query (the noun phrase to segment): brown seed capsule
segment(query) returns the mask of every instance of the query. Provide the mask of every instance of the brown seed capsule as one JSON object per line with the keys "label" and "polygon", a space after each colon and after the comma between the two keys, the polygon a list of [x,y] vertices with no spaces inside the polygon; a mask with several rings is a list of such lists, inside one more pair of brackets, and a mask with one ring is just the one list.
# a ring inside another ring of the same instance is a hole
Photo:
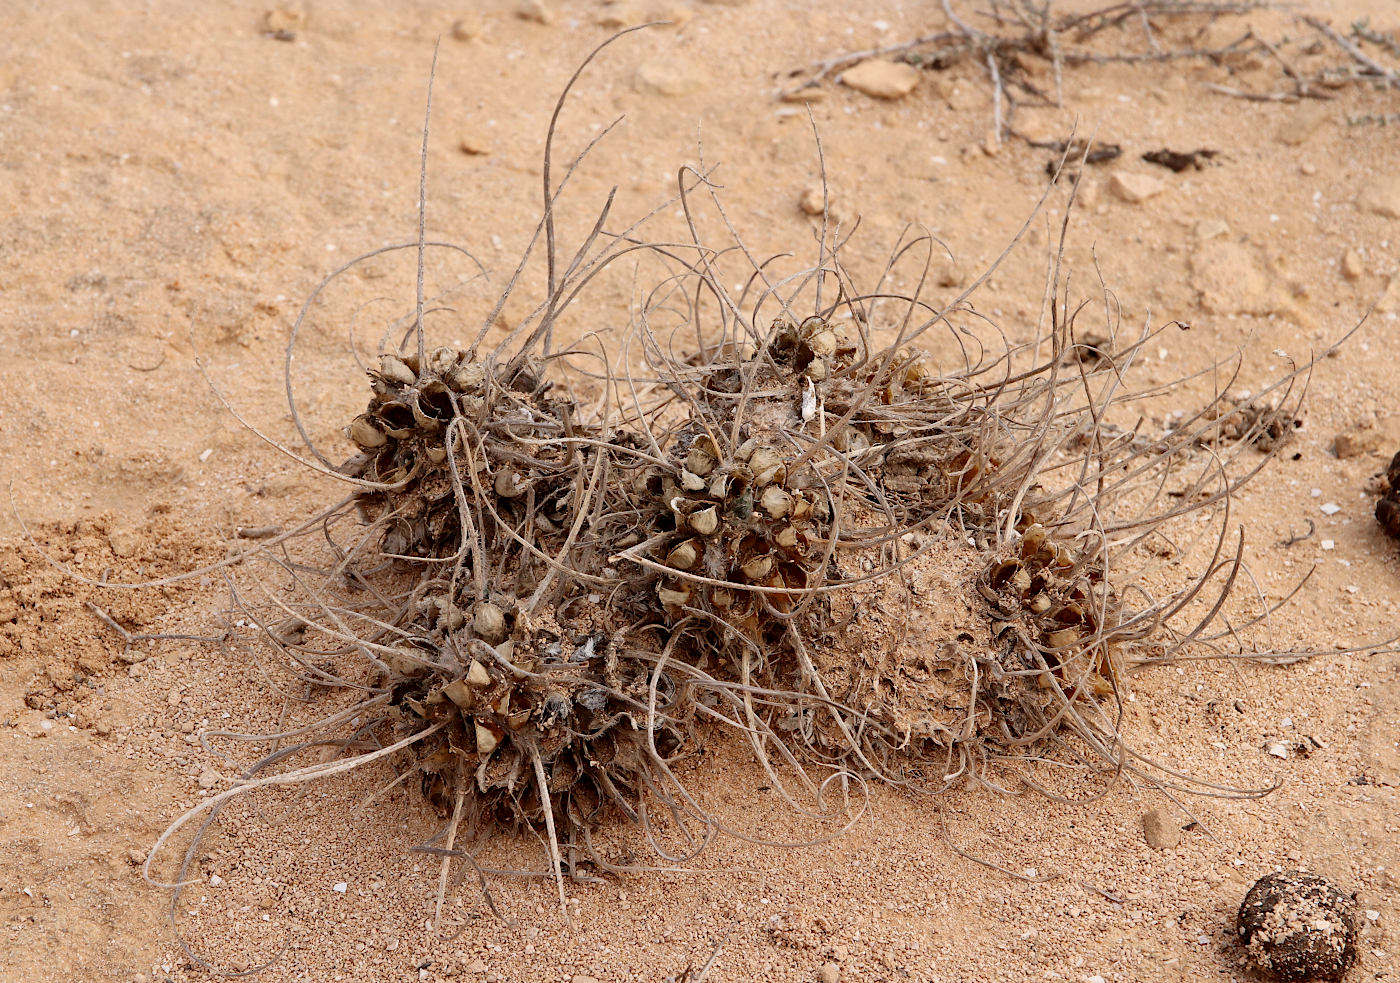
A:
{"label": "brown seed capsule", "polygon": [[1022,539],[1022,555],[1027,558],[1032,556],[1039,551],[1040,547],[1045,541],[1047,534],[1043,526],[1035,523],[1024,532]]}
{"label": "brown seed capsule", "polygon": [[456,370],[452,377],[452,382],[457,390],[464,393],[473,392],[479,389],[485,380],[485,369],[479,364],[472,362],[463,362]]}
{"label": "brown seed capsule", "polygon": [[816,332],[807,341],[808,346],[816,357],[823,358],[835,353],[837,345],[837,338],[834,332],[829,329],[825,329]]}
{"label": "brown seed capsule", "polygon": [[734,457],[736,461],[745,462],[749,461],[752,455],[758,446],[756,438],[750,438],[745,441],[736,449]]}
{"label": "brown seed capsule", "polygon": [[687,469],[682,469],[680,475],[680,487],[686,491],[693,492],[703,491],[706,485],[703,479],[697,474]]}
{"label": "brown seed capsule", "polygon": [[363,450],[371,450],[384,446],[388,439],[383,432],[379,430],[368,415],[362,414],[354,419],[346,431],[348,437]]}
{"label": "brown seed capsule", "polygon": [[1048,633],[1046,637],[1046,644],[1047,648],[1058,650],[1067,648],[1079,640],[1081,636],[1079,629],[1071,627],[1054,630]]}
{"label": "brown seed capsule", "polygon": [[820,382],[826,379],[828,372],[827,360],[818,357],[808,364],[803,374],[815,382]]}
{"label": "brown seed capsule", "polygon": [[472,628],[476,636],[491,645],[498,645],[506,638],[507,628],[505,615],[501,608],[490,602],[482,602],[475,606]]}
{"label": "brown seed capsule", "polygon": [[475,702],[475,692],[465,679],[458,679],[443,687],[442,693],[456,705],[465,708],[471,708]]}
{"label": "brown seed capsule", "polygon": [[1042,593],[1036,595],[1028,602],[1028,606],[1031,612],[1038,615],[1043,614],[1051,608],[1052,602],[1050,598]]}
{"label": "brown seed capsule", "polygon": [[760,556],[747,561],[741,568],[746,578],[754,582],[761,581],[768,577],[773,568],[773,559],[769,556]]}
{"label": "brown seed capsule", "polygon": [[505,499],[513,499],[522,496],[528,488],[517,473],[509,468],[498,473],[494,481],[494,487],[496,494]]}
{"label": "brown seed capsule", "polygon": [[717,464],[717,458],[699,445],[698,441],[691,448],[687,455],[686,462],[686,468],[692,473],[701,477],[706,477],[711,473]]}
{"label": "brown seed capsule", "polygon": [[725,499],[729,486],[729,474],[720,474],[711,481],[708,491],[709,497],[720,499]]}
{"label": "brown seed capsule", "polygon": [[672,549],[667,557],[667,565],[680,570],[689,570],[695,567],[700,557],[702,548],[697,540],[691,539],[683,542]]}
{"label": "brown seed capsule", "polygon": [[689,525],[696,532],[704,536],[712,535],[718,530],[719,520],[717,508],[713,505],[693,513],[689,518]]}
{"label": "brown seed capsule", "polygon": [[507,725],[511,731],[518,731],[524,727],[531,717],[531,710],[527,709],[510,714],[507,718]]}
{"label": "brown seed capsule", "polygon": [[455,349],[448,347],[439,347],[431,352],[428,357],[428,365],[431,371],[444,378],[449,375],[457,363],[460,353]]}
{"label": "brown seed capsule", "polygon": [[678,589],[662,587],[658,587],[657,594],[660,601],[670,614],[676,612],[690,601],[690,591],[686,589]]}
{"label": "brown seed capsule", "polygon": [[475,735],[478,754],[489,755],[500,743],[501,733],[493,725],[477,720],[475,724]]}
{"label": "brown seed capsule", "polygon": [[485,666],[477,660],[472,660],[465,679],[470,686],[478,689],[485,688],[491,685],[492,680]]}
{"label": "brown seed capsule", "polygon": [[785,476],[785,469],[782,459],[774,449],[761,447],[754,450],[748,461],[749,466],[754,475],[754,487],[762,487]]}
{"label": "brown seed capsule", "polygon": [[779,531],[775,537],[775,542],[787,549],[795,549],[798,544],[798,537],[795,529],[790,526]]}
{"label": "brown seed capsule", "polygon": [[760,497],[760,505],[772,518],[781,518],[789,514],[792,510],[793,500],[791,495],[778,485],[768,485],[763,491]]}
{"label": "brown seed capsule", "polygon": [[387,380],[403,385],[410,386],[416,383],[417,379],[416,375],[400,357],[385,352],[379,356],[380,375]]}

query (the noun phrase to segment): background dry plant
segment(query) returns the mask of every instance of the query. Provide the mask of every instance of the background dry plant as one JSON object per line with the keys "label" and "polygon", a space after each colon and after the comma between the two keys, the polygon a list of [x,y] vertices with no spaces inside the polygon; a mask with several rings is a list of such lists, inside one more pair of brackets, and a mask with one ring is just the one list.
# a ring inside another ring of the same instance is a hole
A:
{"label": "background dry plant", "polygon": [[1067,12],[1054,0],[991,0],[986,7],[962,16],[953,0],[942,0],[947,29],[879,47],[833,56],[790,72],[787,78],[801,80],[784,91],[785,98],[802,98],[801,92],[868,58],[893,57],[936,73],[968,60],[983,64],[994,92],[992,137],[999,143],[1009,135],[1038,142],[1018,132],[1014,119],[1019,106],[1064,106],[1063,80],[1065,69],[1084,64],[1143,64],[1198,60],[1228,67],[1253,68],[1262,60],[1277,67],[1284,87],[1261,91],[1207,82],[1210,91],[1254,101],[1293,102],[1305,99],[1331,99],[1342,86],[1365,84],[1389,88],[1400,84],[1400,41],[1360,19],[1341,32],[1314,16],[1298,14],[1290,19],[1297,32],[1267,39],[1251,27],[1223,42],[1212,29],[1223,15],[1288,8],[1261,0],[1215,3],[1196,0],[1133,0]]}
{"label": "background dry plant", "polygon": [[[1061,260],[1068,216],[1048,264],[1041,319],[1030,342],[1016,343],[969,302],[1017,242],[952,304],[936,305],[923,291],[940,244],[923,232],[901,238],[874,284],[858,285],[841,261],[840,231],[821,226],[814,264],[754,255],[728,217],[707,167],[681,170],[677,192],[690,236],[670,243],[607,228],[611,197],[579,246],[566,254],[554,231],[558,198],[587,149],[552,183],[553,124],[545,146],[543,215],[527,250],[470,346],[436,343],[422,269],[433,246],[419,229],[419,263],[417,307],[405,333],[369,366],[370,402],[345,430],[358,451],[342,463],[307,439],[290,383],[296,329],[287,348],[288,396],[307,454],[281,449],[349,486],[349,496],[304,523],[212,568],[226,572],[234,606],[230,644],[305,687],[329,712],[274,734],[206,732],[208,740],[271,744],[228,787],[178,818],[156,842],[146,869],[176,833],[199,821],[171,887],[173,916],[200,837],[227,803],[262,787],[294,785],[384,763],[387,789],[412,784],[444,819],[438,836],[415,848],[441,859],[437,906],[464,876],[474,877],[492,909],[491,875],[526,874],[563,880],[686,868],[724,827],[687,788],[678,764],[726,729],[741,734],[788,805],[841,831],[863,815],[861,788],[872,779],[930,793],[966,782],[1065,797],[1041,772],[1078,775],[1091,797],[1123,777],[1166,788],[1255,795],[1208,785],[1136,755],[1119,730],[1130,671],[1153,662],[1238,653],[1220,616],[1242,576],[1242,543],[1229,523],[1230,496],[1282,446],[1310,365],[1293,369],[1253,401],[1235,402],[1230,359],[1210,368],[1218,394],[1165,433],[1146,432],[1131,405],[1165,387],[1133,388],[1131,367],[1145,345],[1185,324],[1122,332],[1110,293],[1075,302]],[[632,318],[556,348],[553,328],[590,282],[625,259],[635,288]],[[1146,591],[1143,571],[1183,546],[1176,537],[1208,538],[1212,553],[1190,581],[1162,596]],[[546,869],[485,870],[476,856],[495,831],[538,833]],[[598,843],[622,816],[641,828],[657,861],[618,863]],[[487,346],[488,331],[511,296],[537,279],[540,300],[504,340]],[[945,632],[906,637],[918,618],[943,618]]]}

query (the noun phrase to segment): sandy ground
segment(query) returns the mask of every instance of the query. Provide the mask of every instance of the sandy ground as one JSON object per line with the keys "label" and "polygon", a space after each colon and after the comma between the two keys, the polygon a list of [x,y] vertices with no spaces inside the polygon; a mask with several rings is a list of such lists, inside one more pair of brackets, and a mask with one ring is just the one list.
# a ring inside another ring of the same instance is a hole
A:
{"label": "sandy ground", "polygon": [[[666,199],[682,163],[717,162],[728,209],[757,251],[812,251],[813,222],[797,205],[819,170],[805,108],[777,99],[781,74],[825,57],[943,29],[936,3],[560,2],[540,22],[508,3],[359,5],[324,2],[282,14],[273,37],[258,6],[114,2],[8,4],[0,54],[0,468],[14,499],[0,532],[0,981],[201,979],[166,922],[169,894],[143,884],[136,865],[165,825],[204,794],[198,778],[221,765],[197,740],[204,729],[274,730],[297,701],[238,652],[191,640],[124,643],[85,606],[93,600],[134,632],[209,632],[227,597],[217,574],[143,592],[94,590],[56,572],[23,539],[17,519],[78,575],[118,582],[165,576],[220,558],[240,528],[294,522],[341,494],[250,433],[216,397],[195,362],[250,424],[292,441],[280,361],[292,317],[319,280],[353,255],[415,235],[421,107],[434,38],[442,40],[429,153],[428,235],[465,244],[499,283],[539,214],[541,142],[556,95],[584,53],[620,24],[662,14],[678,23],[629,37],[595,62],[559,127],[566,156],[625,114],[574,180],[561,227],[576,236],[616,184],[618,223]],[[1064,73],[1064,108],[1024,108],[1016,125],[1037,140],[1088,131],[1125,149],[1119,161],[1089,168],[1067,258],[1092,297],[1100,274],[1120,305],[1124,330],[1181,319],[1138,369],[1147,382],[1177,378],[1245,345],[1240,385],[1257,390],[1298,357],[1336,340],[1382,297],[1368,324],[1314,371],[1302,429],[1234,504],[1258,593],[1277,601],[1312,567],[1304,588],[1248,644],[1322,653],[1290,667],[1196,661],[1135,676],[1125,733],[1145,755],[1221,784],[1278,788],[1261,799],[1184,798],[1189,816],[1157,791],[1125,784],[1084,805],[969,790],[935,801],[874,789],[870,817],[819,849],[768,847],[721,837],[696,870],[572,887],[566,925],[545,881],[502,879],[495,887],[509,924],[489,916],[470,883],[449,899],[450,941],[429,928],[437,868],[407,848],[432,836],[438,820],[406,793],[356,812],[372,778],[260,796],[230,813],[197,856],[180,926],[198,954],[235,971],[275,958],[263,980],[664,980],[719,953],[708,980],[851,980],[1188,980],[1248,978],[1232,935],[1233,912],[1253,879],[1280,866],[1309,866],[1356,894],[1364,923],[1356,980],[1396,978],[1400,907],[1400,658],[1334,650],[1391,633],[1400,599],[1400,554],[1371,519],[1376,477],[1400,442],[1393,349],[1400,290],[1387,291],[1400,251],[1400,158],[1393,129],[1347,120],[1397,111],[1395,93],[1350,85],[1329,101],[1250,102],[1209,91],[1208,82],[1261,92],[1285,88],[1279,65],[1257,56],[1231,63],[1084,64]],[[879,101],[828,80],[813,106],[837,211],[863,220],[847,261],[869,274],[907,223],[923,223],[955,251],[938,287],[948,297],[1003,249],[1044,191],[1048,151],[993,137],[991,88],[980,64],[924,73],[913,94]],[[412,258],[400,252],[353,271],[305,329],[293,376],[314,438],[330,446],[365,397],[348,336],[363,350],[413,303]],[[739,749],[720,741],[690,777],[725,823],[788,841],[825,831],[792,818]],[[1066,207],[1063,191],[975,302],[1018,341],[1032,336],[1041,298],[1048,234]],[[489,301],[469,262],[442,261],[429,271],[429,293],[447,293],[444,335],[473,333]],[[1394,32],[1400,19],[1386,0],[1309,0],[1303,6],[1343,28],[1359,17]],[[571,331],[625,321],[629,285],[601,284],[574,314]],[[1278,14],[1220,18],[1200,43],[1228,44],[1251,26],[1272,39],[1300,30]],[[1138,159],[1159,148],[1218,151],[1205,168],[1174,174]],[[543,864],[536,840],[503,838],[491,847],[500,866]],[[1340,460],[1333,437],[1370,421],[1380,436],[1370,451]],[[1145,842],[1142,816],[1156,808],[1185,832],[1165,849]],[[951,845],[1009,868],[1052,877],[1029,884],[962,859]],[[1210,390],[1205,381],[1175,391],[1160,411],[1190,407]],[[1125,200],[1140,175],[1158,184],[1146,201]]]}

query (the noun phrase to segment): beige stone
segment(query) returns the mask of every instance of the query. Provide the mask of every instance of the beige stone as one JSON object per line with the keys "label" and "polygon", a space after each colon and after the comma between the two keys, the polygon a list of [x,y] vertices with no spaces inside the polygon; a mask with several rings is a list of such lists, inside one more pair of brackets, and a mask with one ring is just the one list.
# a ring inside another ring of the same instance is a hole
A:
{"label": "beige stone", "polygon": [[1142,173],[1118,171],[1114,173],[1110,179],[1110,188],[1114,195],[1125,202],[1138,204],[1165,191],[1167,186],[1163,181],[1151,175]]}
{"label": "beige stone", "polygon": [[1367,424],[1338,434],[1334,440],[1334,450],[1338,459],[1348,459],[1355,458],[1379,449],[1381,442],[1381,435],[1374,425]]}
{"label": "beige stone", "polygon": [[1393,175],[1378,178],[1362,189],[1357,199],[1358,206],[1365,211],[1388,218],[1400,218],[1400,175]]}
{"label": "beige stone", "polygon": [[910,65],[872,58],[844,71],[841,77],[841,83],[871,97],[887,99],[897,99],[908,95],[917,86],[921,76],[919,70]]}
{"label": "beige stone", "polygon": [[1330,111],[1326,103],[1300,103],[1290,112],[1278,129],[1276,135],[1278,140],[1286,145],[1297,146],[1307,141],[1328,119]]}
{"label": "beige stone", "polygon": [[1157,850],[1173,849],[1180,844],[1182,837],[1180,826],[1169,818],[1163,815],[1160,810],[1154,809],[1145,814],[1142,821],[1145,839],[1149,846]]}
{"label": "beige stone", "polygon": [[1344,253],[1341,260],[1341,270],[1343,277],[1349,281],[1357,281],[1364,273],[1364,265],[1360,255],[1355,249],[1348,248]]}
{"label": "beige stone", "polygon": [[706,75],[697,65],[680,55],[671,54],[648,59],[640,64],[634,76],[634,86],[636,90],[645,94],[675,97],[691,94],[703,89],[709,84]]}

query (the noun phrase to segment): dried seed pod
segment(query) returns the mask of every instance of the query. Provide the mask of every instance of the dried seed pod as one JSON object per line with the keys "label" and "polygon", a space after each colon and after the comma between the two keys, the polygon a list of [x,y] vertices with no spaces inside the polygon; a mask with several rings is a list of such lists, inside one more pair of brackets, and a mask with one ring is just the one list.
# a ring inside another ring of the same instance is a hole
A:
{"label": "dried seed pod", "polygon": [[804,375],[808,378],[816,382],[820,382],[825,380],[828,374],[828,364],[825,358],[816,358],[811,361],[804,370]]}
{"label": "dried seed pod", "polygon": [[414,420],[418,427],[427,432],[435,432],[443,429],[455,412],[450,393],[446,385],[438,380],[432,380],[418,388],[410,405]]}
{"label": "dried seed pod", "polygon": [[439,376],[445,378],[449,376],[456,364],[461,354],[458,350],[448,347],[439,347],[430,353],[428,357],[428,366],[430,370]]}
{"label": "dried seed pod", "polygon": [[798,544],[798,537],[797,532],[793,527],[788,526],[778,532],[773,540],[779,545],[787,549],[795,549]]}
{"label": "dried seed pod", "polygon": [[740,444],[736,450],[734,456],[735,460],[741,462],[748,462],[758,446],[757,438],[749,438]]}
{"label": "dried seed pod", "polygon": [[472,627],[475,635],[491,645],[499,645],[507,636],[507,625],[505,615],[500,607],[490,602],[480,602],[475,607]]}
{"label": "dried seed pod", "polygon": [[770,448],[756,448],[750,457],[748,463],[754,477],[754,486],[760,487],[782,479],[785,475],[785,467],[782,459],[776,451]]}
{"label": "dried seed pod", "polygon": [[808,347],[817,358],[824,358],[834,354],[837,347],[837,335],[829,329],[824,329],[814,333],[807,341]]}
{"label": "dried seed pod", "polygon": [[474,706],[476,697],[473,689],[465,679],[458,679],[444,686],[441,692],[457,706],[468,709]]}
{"label": "dried seed pod", "polygon": [[668,613],[674,615],[680,612],[681,608],[688,604],[690,599],[690,590],[683,587],[677,588],[659,587],[657,591],[658,598]]}
{"label": "dried seed pod", "polygon": [[753,558],[744,564],[741,569],[748,580],[756,582],[766,579],[773,569],[773,557],[765,555]]}
{"label": "dried seed pod", "polygon": [[372,419],[364,413],[354,419],[346,431],[347,436],[359,447],[364,450],[371,450],[384,446],[387,442],[387,437],[374,423]]}
{"label": "dried seed pod", "polygon": [[416,426],[411,408],[403,403],[395,401],[386,403],[378,407],[374,415],[379,428],[389,435],[397,439],[405,439],[414,435]]}
{"label": "dried seed pod", "polygon": [[1043,614],[1049,610],[1052,605],[1051,599],[1046,595],[1042,593],[1036,595],[1030,599],[1027,606],[1031,612],[1038,615]]}
{"label": "dried seed pod", "polygon": [[417,376],[404,360],[395,355],[388,353],[379,355],[379,373],[385,379],[406,386],[413,386],[417,381]]}
{"label": "dried seed pod", "polygon": [[477,660],[472,660],[465,679],[468,685],[478,689],[485,688],[491,685],[492,680],[485,666]]}
{"label": "dried seed pod", "polygon": [[499,745],[503,732],[488,722],[476,720],[474,728],[477,748],[477,752],[482,755],[489,755]]}
{"label": "dried seed pod", "polygon": [[699,492],[704,490],[706,485],[703,479],[697,474],[687,469],[682,469],[680,475],[680,485],[685,491],[694,492]]}
{"label": "dried seed pod", "polygon": [[427,446],[425,450],[425,455],[430,463],[434,465],[440,465],[445,461],[447,454],[445,445],[435,445]]}
{"label": "dried seed pod", "polygon": [[686,460],[686,469],[690,472],[703,478],[709,475],[718,464],[717,456],[701,446],[698,440],[688,452]]}
{"label": "dried seed pod", "polygon": [[710,506],[693,513],[689,518],[689,525],[696,532],[704,536],[712,535],[717,531],[719,523],[718,509],[714,506]]}
{"label": "dried seed pod", "polygon": [[1069,627],[1055,630],[1047,633],[1045,643],[1047,648],[1058,650],[1067,648],[1077,642],[1082,637],[1079,628]]}
{"label": "dried seed pod", "polygon": [[456,370],[452,377],[452,381],[457,390],[464,393],[474,392],[481,388],[485,380],[485,369],[480,364],[473,362],[463,362]]}
{"label": "dried seed pod", "polygon": [[666,559],[667,565],[679,570],[692,570],[698,562],[703,548],[697,539],[689,539],[679,544],[670,551]]}
{"label": "dried seed pod", "polygon": [[1037,523],[1030,526],[1023,534],[1021,548],[1023,557],[1030,558],[1036,554],[1047,538],[1047,533],[1043,526]]}
{"label": "dried seed pod", "polygon": [[498,473],[494,481],[494,490],[501,498],[510,499],[518,498],[525,494],[528,486],[522,481],[520,476],[514,469],[508,468]]}
{"label": "dried seed pod", "polygon": [[726,498],[730,482],[728,474],[722,473],[714,478],[709,486],[708,493],[710,497],[722,500]]}
{"label": "dried seed pod", "polygon": [[532,714],[532,710],[526,709],[510,714],[507,718],[507,727],[512,731],[518,731],[524,727],[528,722]]}
{"label": "dried seed pod", "polygon": [[782,518],[791,512],[793,504],[793,497],[779,485],[768,485],[762,492],[760,498],[760,505],[772,518]]}

